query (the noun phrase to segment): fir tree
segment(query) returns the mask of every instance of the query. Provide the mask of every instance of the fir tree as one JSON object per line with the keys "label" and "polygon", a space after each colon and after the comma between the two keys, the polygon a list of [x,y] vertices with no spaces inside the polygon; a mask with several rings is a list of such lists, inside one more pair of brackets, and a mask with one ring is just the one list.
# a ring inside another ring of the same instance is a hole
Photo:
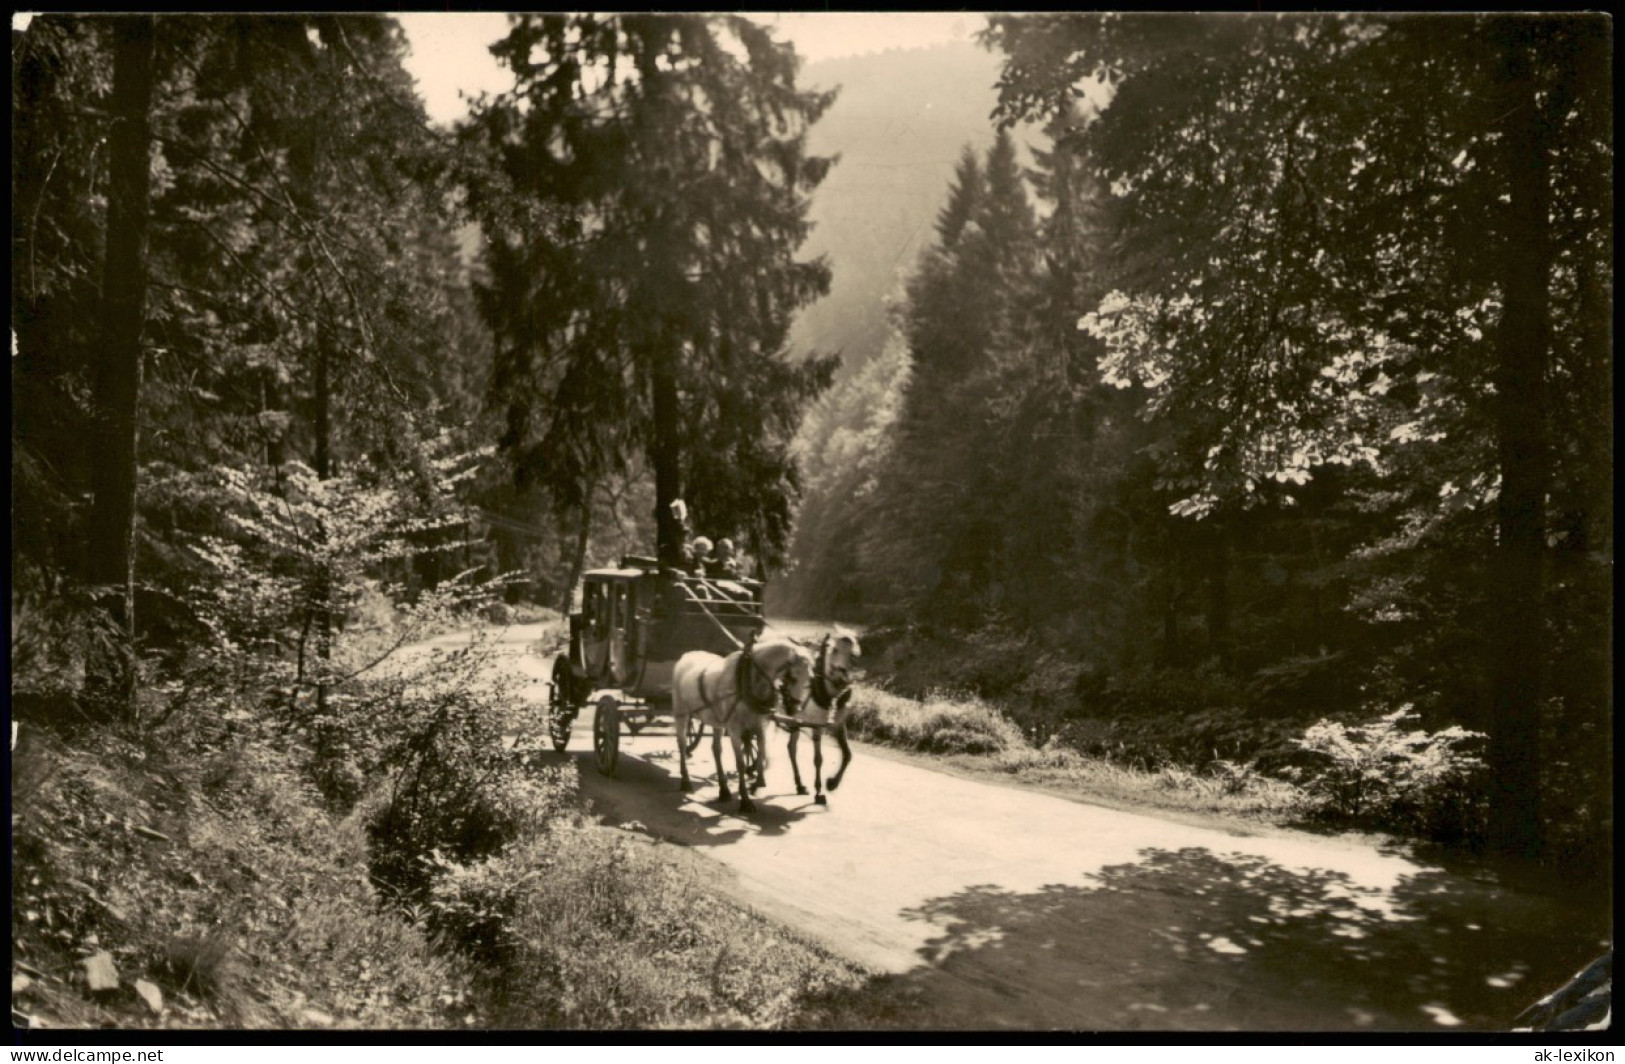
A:
{"label": "fir tree", "polygon": [[805,134],[833,97],[796,89],[797,57],[767,31],[738,16],[521,16],[493,52],[519,76],[514,93],[482,102],[464,137],[487,165],[470,175],[470,200],[485,232],[490,283],[482,291],[482,308],[498,341],[491,399],[508,417],[503,444],[521,480],[545,485],[562,515],[582,510],[595,485],[625,473],[640,453],[655,473],[657,541],[662,562],[677,564],[678,528],[669,503],[685,497],[701,531],[745,535],[760,558],[773,562],[782,552],[799,480],[786,448],[806,402],[829,383],[833,360],[792,363],[784,349],[790,314],[828,289],[828,267],[793,258],[807,234],[806,200],[832,161],[805,153]]}

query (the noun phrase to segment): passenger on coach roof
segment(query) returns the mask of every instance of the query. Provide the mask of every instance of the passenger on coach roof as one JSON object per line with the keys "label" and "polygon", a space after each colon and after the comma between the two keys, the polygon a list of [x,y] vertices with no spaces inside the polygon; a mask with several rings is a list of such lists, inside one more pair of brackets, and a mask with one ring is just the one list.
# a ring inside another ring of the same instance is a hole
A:
{"label": "passenger on coach roof", "polygon": [[714,556],[707,560],[705,564],[706,575],[718,578],[738,580],[744,575],[731,540],[727,538],[717,540]]}

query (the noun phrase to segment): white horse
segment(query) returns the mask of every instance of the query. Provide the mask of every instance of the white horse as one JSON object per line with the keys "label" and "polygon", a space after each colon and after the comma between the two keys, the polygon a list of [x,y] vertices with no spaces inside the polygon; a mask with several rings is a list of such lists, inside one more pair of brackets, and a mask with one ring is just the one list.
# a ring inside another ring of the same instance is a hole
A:
{"label": "white horse", "polygon": [[731,741],[739,784],[741,813],[754,812],[742,743],[745,732],[760,729],[760,723],[783,701],[789,706],[799,706],[808,699],[811,685],[812,657],[806,650],[790,642],[772,639],[753,643],[725,658],[705,651],[692,651],[680,657],[673,668],[672,695],[681,774],[680,787],[685,793],[693,790],[688,771],[686,742],[690,716],[711,727],[720,798],[727,801],[731,795],[722,758],[721,734],[726,730]]}
{"label": "white horse", "polygon": [[832,634],[826,634],[821,642],[809,689],[808,699],[798,705],[794,722],[785,721],[784,725],[789,731],[788,750],[798,796],[808,793],[800,775],[797,757],[798,738],[802,726],[811,727],[813,744],[815,804],[827,805],[822,774],[822,735],[826,729],[833,732],[842,754],[841,766],[829,780],[829,791],[837,789],[852,758],[846,727],[850,706],[853,662],[862,652],[855,635],[838,630]]}

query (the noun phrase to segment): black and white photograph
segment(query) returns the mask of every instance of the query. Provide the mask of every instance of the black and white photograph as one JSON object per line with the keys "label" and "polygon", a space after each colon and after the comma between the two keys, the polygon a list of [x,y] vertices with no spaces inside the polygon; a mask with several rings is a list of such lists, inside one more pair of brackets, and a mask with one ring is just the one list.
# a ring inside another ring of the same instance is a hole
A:
{"label": "black and white photograph", "polygon": [[16,1046],[260,1038],[552,1042],[592,1034],[1070,1036],[1077,1042],[1294,1038],[1337,1044],[1610,1038],[1613,931],[1613,17],[1601,12],[824,12],[32,13],[11,21],[11,1012]]}

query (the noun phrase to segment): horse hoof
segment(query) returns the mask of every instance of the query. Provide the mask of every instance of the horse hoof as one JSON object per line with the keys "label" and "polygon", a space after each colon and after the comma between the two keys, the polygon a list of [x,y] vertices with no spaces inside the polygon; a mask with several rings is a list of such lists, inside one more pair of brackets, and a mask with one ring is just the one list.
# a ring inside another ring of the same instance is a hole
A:
{"label": "horse hoof", "polygon": [[800,785],[798,784],[796,788],[796,793],[803,796],[808,794],[808,792],[804,785]]}
{"label": "horse hoof", "polygon": [[747,800],[740,802],[739,811],[742,814],[752,814],[756,812],[756,808],[755,804]]}
{"label": "horse hoof", "polygon": [[827,785],[829,790],[832,791],[838,788],[841,782],[839,778],[836,778],[829,781]]}
{"label": "horse hoof", "polygon": [[694,788],[691,782],[685,779],[679,782],[679,790],[683,793],[691,793],[694,789]]}
{"label": "horse hoof", "polygon": [[828,803],[826,795],[821,794],[814,797],[814,804],[822,806],[827,806]]}

